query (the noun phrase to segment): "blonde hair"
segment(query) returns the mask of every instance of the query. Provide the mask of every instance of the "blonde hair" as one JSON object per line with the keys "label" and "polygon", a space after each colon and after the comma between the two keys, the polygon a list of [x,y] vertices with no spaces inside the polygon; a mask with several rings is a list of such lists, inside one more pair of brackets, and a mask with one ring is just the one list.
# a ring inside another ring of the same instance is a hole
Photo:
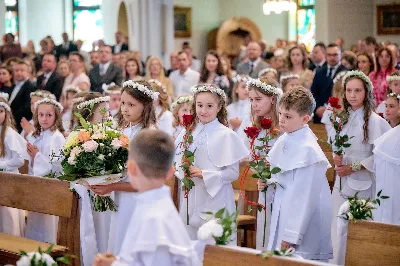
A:
{"label": "blonde hair", "polygon": [[[239,86],[242,82],[246,84],[246,81],[240,80],[242,81],[236,82],[235,81],[232,91],[232,102],[237,102],[239,99],[238,93],[236,91]],[[248,78],[249,76],[245,74],[239,74],[238,76],[243,79],[244,78]]]}
{"label": "blonde hair", "polygon": [[[399,71],[395,71],[388,76],[400,76],[400,72]],[[388,82],[387,94],[393,93],[392,92],[392,90],[390,88],[390,83],[392,82]]]}
{"label": "blonde hair", "polygon": [[193,101],[188,101],[190,102],[185,102],[177,105],[176,107],[172,109],[173,117],[174,115],[173,127],[175,127],[179,125],[180,118],[178,114],[180,109],[182,108],[184,104],[188,104],[190,111],[192,111],[191,106],[193,105]]}
{"label": "blonde hair", "polygon": [[316,104],[314,99],[310,91],[302,86],[299,86],[292,89],[288,92],[283,95],[280,101],[279,105],[284,108],[288,110],[293,110],[300,115],[311,115],[313,112],[315,108]]}
{"label": "blonde hair", "polygon": [[46,102],[39,104],[35,110],[33,117],[34,125],[33,137],[38,137],[40,134],[42,130],[42,128],[39,123],[38,116],[38,110],[41,105],[48,105],[52,107],[54,111],[55,115],[55,120],[54,124],[50,127],[50,130],[53,132],[57,130],[58,129],[62,134],[65,131],[63,127],[62,120],[61,112],[60,111],[55,105],[46,103],[44,103]]}
{"label": "blonde hair", "polygon": [[159,76],[160,82],[165,78],[165,74],[162,61],[161,60],[159,57],[152,56],[147,60],[146,67],[146,73],[145,78],[146,80],[150,80],[151,79],[150,72],[150,66],[152,62],[152,61],[157,60],[159,62],[161,70],[160,71],[160,78]]}
{"label": "blonde hair", "polygon": [[[5,117],[0,134],[0,158],[4,157],[6,154],[5,145],[5,141],[6,133],[9,127],[14,128],[13,123],[14,122],[13,118],[12,113],[6,110],[7,109],[3,107],[5,112]],[[0,102],[2,102],[8,104],[5,98],[0,98]]]}
{"label": "blonde hair", "polygon": [[159,92],[158,99],[159,104],[162,109],[162,110],[158,116],[157,119],[159,119],[166,110],[167,112],[170,108],[169,101],[169,97],[167,93],[165,88],[160,86],[154,82],[149,82],[149,83],[155,92]]}
{"label": "blonde hair", "polygon": [[[272,106],[271,112],[272,112],[271,118],[273,122],[272,126],[273,128],[277,128],[279,123],[278,110],[278,108],[279,96],[269,91],[264,90],[258,87],[251,85],[248,86],[248,91],[254,90],[258,93],[260,93],[268,97],[270,97],[274,98],[274,102],[275,106]],[[266,85],[274,86],[278,89],[279,85],[276,81],[269,78],[263,78],[263,77],[259,80]],[[259,116],[255,116],[255,115],[252,109],[251,113],[252,123],[258,127],[261,127],[260,123],[261,121],[264,117]]]}
{"label": "blonde hair", "polygon": [[396,100],[399,105],[398,108],[397,113],[397,117],[396,126],[400,125],[400,99],[397,97],[400,97],[400,94],[392,93],[388,95],[387,98],[388,99],[390,98]]}

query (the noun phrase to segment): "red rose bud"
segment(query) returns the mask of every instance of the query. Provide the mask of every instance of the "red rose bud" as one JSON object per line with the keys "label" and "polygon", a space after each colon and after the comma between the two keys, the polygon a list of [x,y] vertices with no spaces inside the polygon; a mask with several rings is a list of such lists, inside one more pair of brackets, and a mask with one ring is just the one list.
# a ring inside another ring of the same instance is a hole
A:
{"label": "red rose bud", "polygon": [[335,108],[340,109],[341,107],[341,105],[339,103],[339,99],[336,97],[330,97],[328,101],[328,102],[332,108]]}
{"label": "red rose bud", "polygon": [[265,129],[270,129],[272,125],[273,121],[272,120],[268,118],[263,118],[265,119],[262,119],[260,123],[262,128]]}
{"label": "red rose bud", "polygon": [[194,116],[193,115],[189,115],[185,114],[183,116],[183,126],[188,126],[192,124],[194,120]]}
{"label": "red rose bud", "polygon": [[384,114],[382,113],[378,113],[378,115],[382,117],[383,118],[384,118]]}
{"label": "red rose bud", "polygon": [[256,127],[248,127],[244,129],[245,134],[246,132],[247,137],[252,139],[256,138],[259,134],[260,133],[260,129]]}

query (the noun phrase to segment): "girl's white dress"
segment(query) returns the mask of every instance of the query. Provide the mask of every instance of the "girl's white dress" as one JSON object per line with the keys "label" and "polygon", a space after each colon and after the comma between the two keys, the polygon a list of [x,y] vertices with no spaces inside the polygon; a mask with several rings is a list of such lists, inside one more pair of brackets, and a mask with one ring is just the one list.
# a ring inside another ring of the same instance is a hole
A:
{"label": "girl's white dress", "polygon": [[[44,176],[51,173],[61,173],[62,171],[61,160],[62,162],[61,151],[65,143],[65,139],[62,133],[58,130],[52,132],[49,128],[48,130],[42,131],[38,137],[34,137],[31,132],[27,137],[27,141],[38,147],[39,151],[36,155],[33,162],[30,158],[29,165],[29,174],[36,176]],[[30,212],[28,214],[25,237],[43,242],[46,242],[56,244],[58,225],[58,217],[52,215]],[[56,155],[52,158],[52,154]]]}
{"label": "girl's white dress", "polygon": [[[216,212],[224,207],[230,213],[235,212],[235,204],[234,195],[231,183],[239,177],[239,162],[248,156],[249,152],[242,141],[240,140],[235,132],[221,124],[217,119],[206,124],[198,123],[192,133],[194,141],[190,148],[195,154],[194,166],[202,170],[202,174],[203,178],[193,177],[195,185],[189,192],[188,199],[189,225],[187,225],[187,200],[184,196],[184,191],[180,191],[180,214],[191,239],[193,240],[197,239],[197,230],[202,225],[210,218],[205,212]],[[176,153],[174,161],[177,169],[175,175],[181,180],[185,177],[181,167],[182,159],[182,149],[180,143],[182,143],[184,135],[186,131],[184,129],[175,141]],[[236,238],[231,243],[236,243]]]}
{"label": "girl's white dress", "polygon": [[376,191],[378,192],[382,189],[382,195],[389,196],[389,198],[381,201],[381,203],[374,212],[374,221],[379,222],[400,225],[400,156],[400,126],[396,126],[395,128],[391,129],[380,137],[374,142],[375,148],[373,151],[374,155],[373,160],[373,164],[369,164],[365,163],[364,166],[374,172],[376,176]]}
{"label": "girl's white dress", "polygon": [[[235,118],[239,118],[242,122],[248,117],[250,117],[251,113],[251,106],[250,102],[247,98],[246,100],[239,100],[235,102],[234,102],[227,106],[228,117],[228,121]],[[233,131],[238,132],[240,128],[239,128]]]}
{"label": "girl's white dress", "polygon": [[182,131],[183,129],[184,131],[184,127],[182,125],[178,125],[174,128],[174,132],[173,135],[174,139],[176,139]]}
{"label": "girl's white dress", "polygon": [[276,176],[280,185],[277,186],[274,198],[270,229],[270,233],[268,245],[268,250],[280,250],[282,241],[295,244],[296,254],[306,259],[326,261],[332,257],[332,250],[330,233],[331,217],[331,196],[329,187],[326,176],[326,172],[330,165],[325,155],[318,144],[317,139],[307,124],[305,127],[294,132],[290,133],[285,133],[276,141],[267,158],[272,167],[278,166],[282,169]]}
{"label": "girl's white dress", "polygon": [[[376,194],[375,183],[375,175],[366,169],[364,169],[342,178],[342,191],[340,191],[340,177],[336,175],[334,187],[332,192],[333,200],[333,219],[331,231],[332,235],[332,241],[334,252],[334,257],[331,263],[339,264],[344,264],[345,248],[343,250],[345,239],[337,234],[337,217],[340,207],[348,198],[354,196],[358,191],[358,197],[361,199],[373,198]],[[343,162],[344,165],[350,165],[354,162],[362,162],[373,155],[374,141],[391,128],[389,124],[380,116],[373,112],[370,117],[368,126],[369,132],[369,139],[367,143],[363,143],[364,133],[363,129],[364,121],[364,107],[355,111],[350,110],[349,120],[343,128],[341,132],[342,136],[346,134],[352,138],[348,141],[352,146],[344,149]],[[335,133],[333,127],[328,135],[334,137]]]}
{"label": "girl's white dress", "polygon": [[72,112],[71,108],[70,110],[69,108],[62,116],[62,122],[64,130],[69,132],[70,130],[70,123]]}
{"label": "girl's white dress", "polygon": [[163,131],[168,134],[168,135],[173,136],[174,132],[173,124],[174,118],[172,112],[171,112],[167,110],[163,112],[161,116],[159,116],[162,111],[162,108],[159,106],[158,105],[155,109],[155,111],[157,119],[157,128]]}
{"label": "girl's white dress", "polygon": [[[0,170],[6,172],[19,173],[18,169],[24,165],[24,161],[29,159],[29,156],[26,151],[26,143],[25,139],[18,134],[14,129],[8,127],[6,132],[4,141],[5,147],[5,156],[0,158]],[[0,206],[0,232],[17,236],[24,236],[25,218],[24,211],[18,209],[2,206]],[[0,126],[0,133],[3,127]]]}
{"label": "girl's white dress", "polygon": [[386,116],[385,112],[386,108],[386,101],[384,101],[380,103],[376,109],[376,113],[379,113],[377,114],[382,113],[384,116],[385,118]]}

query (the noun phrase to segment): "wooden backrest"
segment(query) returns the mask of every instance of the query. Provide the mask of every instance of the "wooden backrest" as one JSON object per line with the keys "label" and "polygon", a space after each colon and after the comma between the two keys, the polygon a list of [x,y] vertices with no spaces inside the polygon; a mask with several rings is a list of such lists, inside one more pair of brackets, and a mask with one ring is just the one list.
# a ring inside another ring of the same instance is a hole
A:
{"label": "wooden backrest", "polygon": [[[252,177],[253,173],[250,169],[249,169],[248,173],[247,173],[245,181],[243,185],[243,190],[247,192],[258,192],[257,181],[258,179]],[[240,165],[239,178],[233,182],[232,181],[232,186],[234,190],[240,190],[241,188],[241,184],[240,186],[241,179],[245,170],[248,165],[248,161],[240,163]]]}
{"label": "wooden backrest", "polygon": [[390,266],[400,266],[400,226],[366,221],[358,221],[357,223],[351,222],[349,223],[346,252],[345,265],[348,266],[354,266],[358,265],[369,266],[381,265]]}
{"label": "wooden backrest", "polygon": [[206,246],[204,256],[204,266],[233,266],[231,265],[240,266],[284,266],[298,266],[321,265],[328,265],[323,263],[317,263],[310,261],[306,260],[302,260],[290,258],[277,257],[263,258],[259,255],[253,253],[236,250],[231,249],[219,246]]}
{"label": "wooden backrest", "polygon": [[167,180],[166,180],[165,184],[170,188],[171,192],[171,196],[175,206],[179,212],[179,181],[174,175],[171,179]]}
{"label": "wooden backrest", "polygon": [[67,182],[58,180],[5,172],[0,172],[0,206],[6,206],[31,211],[48,214],[50,214],[61,217],[71,217],[72,204],[73,200],[73,194],[69,190],[69,183]]}

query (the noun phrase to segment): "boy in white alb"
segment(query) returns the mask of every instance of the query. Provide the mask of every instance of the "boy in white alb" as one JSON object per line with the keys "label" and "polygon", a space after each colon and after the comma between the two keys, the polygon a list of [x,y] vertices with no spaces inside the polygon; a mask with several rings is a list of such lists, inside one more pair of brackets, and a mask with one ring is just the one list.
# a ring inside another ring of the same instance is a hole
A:
{"label": "boy in white alb", "polygon": [[271,220],[268,250],[274,250],[287,249],[291,247],[295,248],[297,254],[306,259],[324,261],[332,258],[332,249],[330,231],[332,211],[331,195],[326,177],[326,173],[329,163],[317,142],[316,137],[310,129],[307,124],[315,107],[315,102],[309,90],[302,87],[297,87],[284,94],[280,102],[279,120],[280,130],[284,133],[276,142],[268,155],[268,161],[274,166],[281,167],[281,172],[276,175],[280,185],[276,189]]}
{"label": "boy in white alb", "polygon": [[97,255],[93,265],[98,266],[104,266],[133,265],[137,266],[158,265],[168,266],[179,265],[189,266],[200,265],[182,221],[172,201],[169,188],[164,185],[165,179],[173,176],[175,170],[172,165],[174,154],[174,145],[172,139],[165,133],[158,130],[141,130],[131,142],[129,158],[127,165],[131,184],[138,192],[135,196],[135,205],[129,225],[126,229],[126,235],[118,258],[109,252],[102,255]]}

